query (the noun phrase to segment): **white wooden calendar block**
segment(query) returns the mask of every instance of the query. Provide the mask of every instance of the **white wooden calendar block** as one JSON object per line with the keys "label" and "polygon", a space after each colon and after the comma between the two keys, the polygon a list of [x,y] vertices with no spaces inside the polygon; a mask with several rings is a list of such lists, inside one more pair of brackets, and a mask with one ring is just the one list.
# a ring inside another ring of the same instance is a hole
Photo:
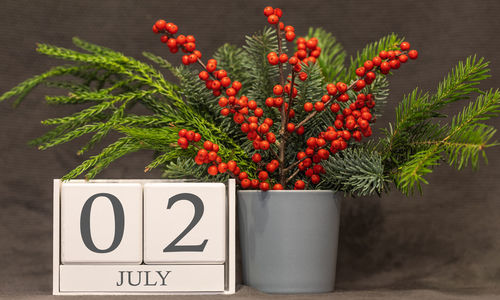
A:
{"label": "white wooden calendar block", "polygon": [[61,190],[61,258],[62,264],[140,264],[142,260],[142,186],[138,183],[62,183]]}
{"label": "white wooden calendar block", "polygon": [[225,185],[221,183],[145,183],[144,188],[144,263],[149,264],[221,264],[225,262],[226,248],[226,202]]}
{"label": "white wooden calendar block", "polygon": [[141,295],[190,294],[234,294],[236,286],[235,261],[236,248],[235,243],[235,180],[229,180],[227,184],[190,183],[168,180],[141,180],[131,179],[109,180],[73,180],[66,182],[56,179],[54,183],[53,295],[122,295],[126,294]]}
{"label": "white wooden calendar block", "polygon": [[92,291],[111,292],[210,292],[223,291],[225,287],[224,265],[101,265],[97,266],[75,265],[63,265],[60,270],[61,274],[61,283],[60,288],[62,292],[67,291],[94,292]]}

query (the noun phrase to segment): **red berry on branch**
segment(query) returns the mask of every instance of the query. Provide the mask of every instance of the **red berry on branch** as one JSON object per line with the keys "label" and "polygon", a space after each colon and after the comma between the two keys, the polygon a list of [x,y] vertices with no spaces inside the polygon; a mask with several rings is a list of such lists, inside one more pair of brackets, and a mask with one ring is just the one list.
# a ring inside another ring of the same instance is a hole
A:
{"label": "red berry on branch", "polygon": [[208,169],[208,173],[213,176],[217,175],[218,174],[218,170],[216,166],[214,165],[210,166]]}
{"label": "red berry on branch", "polygon": [[185,136],[188,141],[193,141],[194,139],[194,135],[195,135],[194,131],[190,131],[192,130],[188,131],[187,131]]}
{"label": "red berry on branch", "polygon": [[366,84],[365,80],[361,79],[357,81],[355,85],[356,89],[355,87],[355,90],[359,91],[365,87],[366,85]]}
{"label": "red berry on branch", "polygon": [[278,98],[274,98],[273,103],[274,103],[274,107],[276,107],[280,108],[283,104],[283,98],[281,97],[276,97]]}
{"label": "red berry on branch", "polygon": [[296,133],[299,135],[303,135],[305,131],[305,130],[304,126],[300,126],[300,127],[296,129]]}
{"label": "red berry on branch", "polygon": [[156,25],[153,25],[152,27],[152,31],[156,34],[160,33],[159,32],[158,27],[157,29]]}
{"label": "red berry on branch", "polygon": [[260,154],[258,153],[254,153],[252,156],[252,161],[256,163],[260,162],[261,160],[262,159]]}
{"label": "red berry on branch", "polygon": [[228,167],[226,163],[220,163],[217,168],[218,168],[219,173],[221,173],[221,174],[226,172],[228,169]]}
{"label": "red berry on branch", "polygon": [[260,171],[258,175],[259,180],[264,181],[268,179],[268,173],[265,171]]}
{"label": "red berry on branch", "polygon": [[410,50],[408,53],[409,58],[412,59],[416,59],[418,57],[418,53],[417,50]]}
{"label": "red berry on branch", "polygon": [[279,57],[279,61],[282,63],[286,63],[288,60],[288,55],[286,53],[282,53]]}
{"label": "red berry on branch", "polygon": [[355,72],[358,77],[360,77],[364,76],[366,70],[365,67],[361,67],[357,69],[356,70]]}
{"label": "red berry on branch", "polygon": [[223,108],[221,111],[221,115],[226,116],[228,116],[230,112],[231,111],[227,108]]}
{"label": "red berry on branch", "polygon": [[162,30],[164,30],[166,25],[166,21],[161,19],[159,20],[157,20],[155,24],[156,28],[161,31]]}
{"label": "red berry on branch", "polygon": [[380,66],[382,62],[382,59],[378,56],[377,56],[373,58],[372,61],[374,66]]}
{"label": "red berry on branch", "polygon": [[307,144],[309,148],[313,148],[316,147],[317,139],[315,137],[312,137],[308,138],[308,139],[306,143]]}
{"label": "red berry on branch", "polygon": [[174,24],[168,23],[166,24],[171,24],[170,26],[166,26],[167,31],[168,31],[172,34],[173,34],[177,33],[178,29],[178,26]]}
{"label": "red berry on branch", "polygon": [[276,142],[276,137],[274,133],[270,132],[268,134],[267,132],[266,138],[268,142],[272,144]]}
{"label": "red berry on branch", "polygon": [[288,61],[290,65],[297,65],[299,61],[298,62],[298,58],[295,56],[291,56],[293,57],[289,58],[289,61]]}
{"label": "red berry on branch", "polygon": [[188,55],[183,55],[182,58],[182,62],[184,65],[188,65],[190,64]]}
{"label": "red berry on branch", "polygon": [[376,74],[373,72],[371,71],[367,73],[366,76],[366,80],[372,82],[374,82],[372,81],[376,78]]}
{"label": "red berry on branch", "polygon": [[242,180],[246,178],[248,178],[248,176],[247,172],[241,172],[238,176],[239,179]]}
{"label": "red berry on branch", "polygon": [[228,102],[228,99],[225,97],[221,97],[218,102],[219,106],[223,107],[227,106]]}
{"label": "red berry on branch", "polygon": [[390,62],[385,61],[381,63],[380,68],[382,74],[388,74],[390,72],[391,68],[390,64],[388,63]]}
{"label": "red berry on branch", "polygon": [[184,137],[180,137],[177,142],[178,142],[178,144],[182,149],[186,149],[187,148],[189,144],[188,140]]}
{"label": "red berry on branch", "polygon": [[289,26],[287,26],[283,29],[286,31],[290,31],[294,32],[295,30],[293,26],[287,25]]}
{"label": "red berry on branch", "polygon": [[274,99],[271,97],[267,97],[269,98],[266,98],[265,102],[266,106],[271,107],[275,106],[274,105]]}
{"label": "red berry on branch", "polygon": [[270,145],[268,141],[261,141],[260,144],[260,149],[264,150],[268,150],[270,147]]}
{"label": "red berry on branch", "polygon": [[295,131],[295,124],[292,123],[288,123],[286,127],[288,132],[292,133],[293,132]]}
{"label": "red berry on branch", "polygon": [[369,71],[369,70],[373,69],[374,64],[373,63],[371,60],[366,60],[368,61],[365,61],[363,66],[364,66],[365,69]]}
{"label": "red berry on branch", "polygon": [[193,35],[187,35],[186,38],[186,42],[189,42],[194,43],[196,41]]}
{"label": "red berry on branch", "polygon": [[400,67],[400,63],[398,59],[393,59],[392,61],[391,59],[389,63],[392,69],[398,69]]}
{"label": "red berry on branch", "polygon": [[229,88],[226,90],[226,94],[229,96],[235,96],[237,92],[236,91],[234,88]]}
{"label": "red berry on branch", "polygon": [[315,49],[317,45],[318,41],[318,39],[317,39],[313,37],[314,38],[309,39],[306,43],[307,48],[311,49]]}
{"label": "red berry on branch", "polygon": [[285,36],[286,40],[289,41],[293,41],[295,38],[295,33],[292,31],[286,31]]}
{"label": "red berry on branch", "polygon": [[387,59],[388,57],[388,53],[386,51],[382,50],[381,52],[380,50],[379,57],[382,59]]}
{"label": "red berry on branch", "polygon": [[269,190],[270,186],[268,182],[261,182],[259,185],[259,187],[262,191],[266,191]]}
{"label": "red berry on branch", "polygon": [[178,133],[179,137],[185,137],[187,132],[187,130],[185,129],[181,129]]}
{"label": "red berry on branch", "polygon": [[283,88],[282,86],[278,84],[279,85],[275,85],[273,89],[273,93],[276,95],[281,95],[283,92]]}
{"label": "red berry on branch", "polygon": [[301,180],[297,180],[294,185],[295,188],[299,190],[301,190],[305,188],[305,182]]}
{"label": "red berry on branch", "polygon": [[387,56],[389,60],[390,58],[390,60],[395,58],[396,54],[395,51],[389,50],[391,51],[387,51]]}
{"label": "red berry on branch", "polygon": [[266,166],[266,170],[270,173],[273,173],[278,167],[278,165],[272,163],[268,163]]}
{"label": "red berry on branch", "polygon": [[403,51],[406,51],[410,49],[410,43],[406,42],[402,42],[400,45],[400,49]]}
{"label": "red berry on branch", "polygon": [[181,35],[177,36],[176,40],[177,44],[182,45],[186,42],[186,37],[184,35]]}
{"label": "red berry on branch", "polygon": [[320,111],[324,110],[324,103],[320,101],[319,101],[315,103],[314,106],[315,110],[319,112]]}
{"label": "red berry on branch", "polygon": [[279,17],[277,15],[273,14],[269,16],[268,17],[268,23],[272,25],[274,25],[278,23],[279,21]]}
{"label": "red berry on branch", "polygon": [[254,188],[258,188],[259,186],[259,180],[257,179],[252,179],[251,182],[251,186]]}
{"label": "red berry on branch", "polygon": [[307,73],[304,72],[300,72],[299,74],[299,78],[301,81],[305,81],[307,78],[308,77]]}
{"label": "red berry on branch", "polygon": [[349,99],[349,97],[347,93],[344,93],[340,95],[337,99],[341,102],[347,102]]}
{"label": "red berry on branch", "polygon": [[336,87],[339,93],[345,93],[347,90],[347,86],[346,84],[342,82],[338,82],[336,85]]}
{"label": "red berry on branch", "polygon": [[251,182],[248,178],[244,178],[246,179],[241,180],[241,187],[244,189],[246,189],[250,187],[251,183]]}
{"label": "red berry on branch", "polygon": [[404,54],[403,54],[398,57],[398,58],[401,63],[404,63],[408,61],[408,56]]}
{"label": "red berry on branch", "polygon": [[269,6],[268,6],[264,8],[264,14],[267,18],[268,17],[273,14],[274,14],[274,10],[273,7]]}
{"label": "red berry on branch", "polygon": [[337,92],[337,87],[332,83],[331,83],[327,85],[327,91],[329,95],[335,95]]}
{"label": "red berry on branch", "polygon": [[161,35],[160,41],[163,43],[167,43],[168,39],[169,39],[168,36],[164,35],[162,37]]}
{"label": "red berry on branch", "polygon": [[318,184],[320,181],[320,176],[315,174],[311,176],[311,182],[314,184]]}
{"label": "red berry on branch", "polygon": [[273,186],[273,190],[282,190],[284,189],[282,185],[278,183]]}
{"label": "red berry on branch", "polygon": [[304,110],[307,112],[309,112],[313,110],[313,104],[309,102],[306,102],[304,105]]}

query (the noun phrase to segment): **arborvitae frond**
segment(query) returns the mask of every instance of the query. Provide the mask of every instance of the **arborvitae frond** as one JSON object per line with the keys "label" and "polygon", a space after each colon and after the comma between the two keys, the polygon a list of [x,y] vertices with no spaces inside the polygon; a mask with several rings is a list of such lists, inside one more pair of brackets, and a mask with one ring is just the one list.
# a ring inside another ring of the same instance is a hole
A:
{"label": "arborvitae frond", "polygon": [[91,124],[82,126],[70,131],[65,134],[61,136],[59,136],[55,139],[46,142],[38,147],[39,150],[44,150],[51,147],[68,142],[83,135],[97,131],[105,126],[105,124],[101,123],[97,123],[95,124]]}
{"label": "arborvitae frond", "polygon": [[87,170],[91,169],[86,176],[87,180],[92,178],[103,169],[108,166],[111,162],[125,155],[136,151],[140,149],[140,144],[134,140],[130,138],[122,138],[117,141],[104,149],[97,155],[91,157],[85,161],[80,165],[64,176],[63,175],[62,180],[68,180],[74,178],[78,176]]}
{"label": "arborvitae frond", "polygon": [[317,60],[321,69],[323,75],[326,82],[333,82],[339,78],[345,77],[345,65],[344,65],[346,54],[341,44],[336,41],[335,37],[330,33],[321,28],[309,28],[307,39],[314,37],[318,38],[318,45],[321,49],[321,54]]}
{"label": "arborvitae frond", "polygon": [[392,33],[378,40],[367,45],[364,49],[359,52],[357,52],[356,57],[351,57],[350,61],[350,65],[346,73],[344,78],[344,82],[350,82],[356,78],[355,70],[363,65],[366,60],[370,60],[377,55],[383,50],[394,50],[398,49],[398,45],[405,39],[398,37],[396,34]]}
{"label": "arborvitae frond", "polygon": [[83,40],[77,37],[73,37],[72,41],[74,45],[82,49],[92,53],[113,58],[118,58],[118,59],[126,57],[121,53],[116,51],[115,51],[109,48],[97,45]]}
{"label": "arborvitae frond", "polygon": [[387,189],[389,178],[384,173],[384,167],[382,163],[382,157],[376,152],[368,151],[362,148],[350,148],[331,156],[324,165],[326,173],[322,184],[329,188],[345,192],[346,193],[361,196],[371,195],[375,193],[380,194]]}
{"label": "arborvitae frond", "polygon": [[157,64],[157,65],[170,71],[175,75],[177,75],[176,70],[176,69],[172,64],[162,57],[156,55],[152,53],[145,51],[141,53],[143,54],[143,56],[149,59]]}
{"label": "arborvitae frond", "polygon": [[64,75],[69,74],[83,70],[89,69],[89,66],[59,66],[53,68],[46,72],[31,78],[22,82],[13,88],[9,91],[0,96],[0,101],[2,101],[15,96],[18,96],[14,102],[14,106],[16,106],[24,99],[26,95],[45,80],[51,77]]}
{"label": "arborvitae frond", "polygon": [[[68,90],[72,92],[89,92],[90,90],[89,86],[87,85],[66,81],[46,81],[42,83],[46,86],[57,88],[64,89]],[[53,98],[47,96],[46,99],[51,98]]]}

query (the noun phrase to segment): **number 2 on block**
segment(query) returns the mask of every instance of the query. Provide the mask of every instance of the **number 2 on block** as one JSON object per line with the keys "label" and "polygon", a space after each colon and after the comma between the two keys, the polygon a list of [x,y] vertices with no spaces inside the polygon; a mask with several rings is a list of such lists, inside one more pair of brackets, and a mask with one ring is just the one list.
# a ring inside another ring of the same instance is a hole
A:
{"label": "number 2 on block", "polygon": [[221,183],[145,183],[144,187],[144,264],[210,264],[223,263],[225,259],[225,241],[226,237],[225,206],[225,185]]}
{"label": "number 2 on block", "polygon": [[168,246],[163,249],[163,252],[203,252],[208,241],[206,238],[200,245],[176,245],[186,234],[193,229],[203,216],[204,208],[203,201],[197,196],[193,194],[189,193],[182,193],[174,196],[169,199],[167,209],[170,209],[176,201],[186,200],[192,203],[195,209],[193,218],[189,224],[182,233],[172,241]]}

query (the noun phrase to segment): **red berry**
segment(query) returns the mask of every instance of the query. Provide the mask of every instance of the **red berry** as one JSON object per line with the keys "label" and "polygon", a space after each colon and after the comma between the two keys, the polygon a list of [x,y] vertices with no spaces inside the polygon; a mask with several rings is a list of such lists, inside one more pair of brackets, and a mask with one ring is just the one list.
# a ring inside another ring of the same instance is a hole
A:
{"label": "red berry", "polygon": [[365,69],[369,71],[370,70],[372,69],[374,65],[372,61],[371,60],[367,60],[366,62],[365,60],[364,67]]}
{"label": "red berry", "polygon": [[314,38],[310,38],[312,39],[309,39],[306,43],[307,48],[311,49],[315,49],[317,45],[318,41],[318,40]]}
{"label": "red berry", "polygon": [[254,189],[255,188],[259,187],[259,181],[256,179],[252,179],[251,181],[251,185]]}
{"label": "red berry", "polygon": [[408,56],[404,54],[403,54],[398,57],[398,58],[401,63],[403,63],[407,62],[408,58]]}
{"label": "red berry", "polygon": [[261,141],[260,144],[260,149],[264,150],[268,150],[270,147],[270,145],[268,141]]}
{"label": "red berry", "polygon": [[274,14],[278,16],[280,19],[282,16],[282,10],[279,8],[275,8],[274,10]]}
{"label": "red berry", "polygon": [[194,131],[190,131],[192,130],[188,131],[187,131],[185,136],[188,141],[193,141],[194,139],[194,135],[195,135]]}
{"label": "red berry", "polygon": [[380,50],[379,57],[382,59],[387,59],[388,57],[388,53],[386,51],[382,50],[381,52]]}
{"label": "red berry", "polygon": [[400,67],[400,63],[398,59],[391,59],[389,63],[392,69],[398,69]]}
{"label": "red berry", "polygon": [[216,70],[216,64],[214,63],[207,63],[206,68],[206,70],[210,73],[211,73]]}
{"label": "red berry", "polygon": [[391,68],[390,64],[386,61],[385,61],[381,63],[380,68],[382,74],[388,74],[390,72]]}
{"label": "red berry", "polygon": [[273,14],[268,16],[268,23],[274,25],[278,23],[279,21],[279,17],[277,15]]}
{"label": "red berry", "polygon": [[366,75],[366,80],[371,82],[376,78],[376,74],[375,73],[370,71],[370,73],[369,71]]}
{"label": "red berry", "polygon": [[287,131],[290,132],[290,133],[295,131],[295,124],[291,123],[288,123],[286,127],[287,127]]}
{"label": "red berry", "polygon": [[282,63],[286,63],[288,60],[288,55],[286,53],[282,53],[279,57],[279,61]]}
{"label": "red berry", "polygon": [[306,142],[309,148],[313,148],[316,147],[317,139],[315,137],[311,137],[309,138],[308,138],[307,142]]}
{"label": "red berry", "polygon": [[329,95],[335,95],[337,92],[337,87],[332,83],[331,83],[327,85],[327,91]]}
{"label": "red berry", "polygon": [[196,41],[194,37],[195,36],[189,35],[187,35],[186,38],[186,42],[190,42],[193,43]]}
{"label": "red berry", "polygon": [[259,185],[259,187],[262,191],[266,191],[269,190],[270,186],[269,183],[265,182],[261,182]]}
{"label": "red berry", "polygon": [[273,190],[282,190],[284,189],[282,185],[278,183],[273,186]]}
{"label": "red berry", "polygon": [[365,73],[366,70],[365,67],[361,67],[357,69],[356,70],[355,72],[358,77],[362,77]]}
{"label": "red berry", "polygon": [[236,90],[237,91],[239,91],[240,90],[242,86],[241,82],[237,81],[234,81],[232,85],[232,88]]}
{"label": "red berry", "polygon": [[338,103],[334,103],[330,106],[330,110],[335,113],[337,113],[340,109],[340,105]]}
{"label": "red berry", "polygon": [[298,58],[294,56],[293,55],[290,59],[289,57],[289,61],[288,61],[290,65],[297,65],[298,63]]}
{"label": "red berry", "polygon": [[266,166],[266,170],[271,173],[272,173],[276,170],[278,166],[277,164],[269,163]]}
{"label": "red berry", "polygon": [[264,181],[268,179],[268,173],[265,171],[260,171],[258,175],[259,180]]}
{"label": "red berry", "polygon": [[179,137],[185,137],[187,132],[187,130],[185,129],[181,129],[178,133]]}
{"label": "red berry", "polygon": [[311,176],[311,182],[314,184],[318,184],[320,181],[320,176],[319,176],[315,174]]}
{"label": "red berry", "polygon": [[373,58],[372,61],[374,66],[380,66],[382,61],[382,59],[378,56],[377,56]]}
{"label": "red berry", "polygon": [[297,180],[294,185],[295,188],[299,190],[301,190],[305,188],[305,182],[301,180]]}
{"label": "red berry", "polygon": [[314,106],[314,107],[316,111],[320,111],[324,110],[324,103],[320,101],[319,101],[315,103]]}
{"label": "red berry", "polygon": [[225,173],[227,171],[228,167],[226,163],[220,163],[217,168],[218,168],[219,173]]}
{"label": "red berry", "polygon": [[282,86],[278,84],[279,85],[275,85],[273,89],[273,93],[276,95],[281,95],[283,92],[283,88]]}
{"label": "red berry", "polygon": [[181,148],[186,149],[188,147],[189,143],[187,139],[188,138],[182,137],[181,136],[178,140],[178,144]]}
{"label": "red berry", "polygon": [[225,97],[221,97],[218,102],[219,106],[223,107],[227,106],[228,102],[228,99]]}
{"label": "red berry", "polygon": [[235,96],[236,94],[236,90],[233,88],[229,88],[226,90],[226,94],[229,96]]}
{"label": "red berry", "polygon": [[313,104],[309,102],[306,102],[304,105],[304,110],[307,112],[309,112],[313,110]]}
{"label": "red berry", "polygon": [[268,61],[271,65],[277,65],[279,62],[279,57],[276,55],[272,55],[267,57]]}
{"label": "red berry", "polygon": [[409,58],[412,59],[416,59],[418,57],[418,53],[417,50],[410,50],[408,53]]}
{"label": "red berry", "polygon": [[286,40],[289,41],[293,41],[295,38],[295,33],[292,31],[286,31],[285,36]]}
{"label": "red berry", "polygon": [[304,126],[300,126],[300,127],[296,129],[296,133],[299,135],[303,135],[305,131],[305,130]]}
{"label": "red berry", "polygon": [[199,78],[202,80],[206,80],[204,81],[208,80],[209,76],[209,73],[206,71],[202,71],[199,74]]}
{"label": "red berry", "polygon": [[362,79],[361,79],[357,81],[355,85],[356,85],[356,90],[358,90],[358,91],[362,89],[366,86],[366,82]]}
{"label": "red berry", "polygon": [[159,20],[157,20],[155,24],[156,28],[161,31],[162,30],[164,30],[165,29],[166,21],[161,19]]}
{"label": "red berry", "polygon": [[186,37],[183,35],[179,35],[178,37],[177,35],[176,42],[177,44],[182,45],[186,42]]}
{"label": "red berry", "polygon": [[248,178],[244,178],[246,179],[241,180],[241,186],[243,189],[247,189],[249,186],[250,188],[251,182]]}
{"label": "red berry", "polygon": [[403,51],[409,50],[410,48],[410,43],[406,42],[402,42],[400,45],[400,49]]}
{"label": "red berry", "polygon": [[152,31],[156,34],[160,33],[159,32],[158,27],[157,29],[156,25],[153,25],[152,27]]}
{"label": "red berry", "polygon": [[213,147],[213,143],[210,141],[205,141],[203,145],[204,148],[208,151],[212,151]]}
{"label": "red berry", "polygon": [[349,97],[347,93],[343,93],[345,94],[341,94],[338,98],[339,101],[342,102],[347,102],[349,99]]}
{"label": "red berry", "polygon": [[248,174],[245,172],[241,172],[238,176],[240,180],[242,180],[246,178],[248,178]]}
{"label": "red berry", "polygon": [[307,78],[308,77],[307,73],[304,72],[300,72],[299,74],[299,78],[301,81],[305,81]]}
{"label": "red berry", "polygon": [[201,140],[201,135],[199,133],[195,133],[194,136],[193,140],[196,142],[197,142]]}
{"label": "red berry", "polygon": [[346,84],[342,82],[338,82],[336,85],[337,90],[341,93],[343,93],[347,91],[347,86]]}
{"label": "red berry", "polygon": [[264,8],[264,15],[267,17],[273,14],[274,14],[274,10],[273,7],[269,6],[268,6]]}
{"label": "red berry", "polygon": [[168,27],[167,25],[166,28],[171,34],[173,34],[177,33],[178,29],[178,26],[174,24],[170,24],[172,25]]}
{"label": "red berry", "polygon": [[184,65],[188,65],[190,64],[188,55],[183,55],[182,58],[182,62]]}
{"label": "red berry", "polygon": [[216,166],[214,165],[210,166],[208,169],[208,173],[213,176],[217,175],[218,174],[218,170]]}

